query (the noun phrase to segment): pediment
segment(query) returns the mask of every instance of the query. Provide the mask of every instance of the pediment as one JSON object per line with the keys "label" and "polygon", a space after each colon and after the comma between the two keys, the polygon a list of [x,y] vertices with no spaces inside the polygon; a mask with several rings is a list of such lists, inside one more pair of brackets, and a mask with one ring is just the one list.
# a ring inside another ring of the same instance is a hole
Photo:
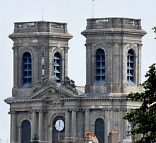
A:
{"label": "pediment", "polygon": [[53,85],[45,85],[47,86],[37,87],[33,90],[32,95],[30,98],[31,99],[47,99],[52,100],[56,99],[54,100],[58,99],[63,98],[69,97],[67,98],[75,96],[74,92],[71,91],[64,86],[60,85],[61,86]]}

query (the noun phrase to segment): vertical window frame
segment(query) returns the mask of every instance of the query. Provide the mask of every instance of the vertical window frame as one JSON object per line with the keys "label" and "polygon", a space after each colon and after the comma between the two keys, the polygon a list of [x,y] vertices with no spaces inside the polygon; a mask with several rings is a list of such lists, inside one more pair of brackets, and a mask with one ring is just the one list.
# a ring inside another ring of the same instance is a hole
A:
{"label": "vertical window frame", "polygon": [[96,83],[101,83],[105,82],[105,76],[106,78],[105,73],[105,51],[102,49],[100,48],[96,50],[95,59],[95,79]]}
{"label": "vertical window frame", "polygon": [[21,142],[24,143],[29,143],[31,139],[31,124],[29,120],[24,120],[23,122],[22,120],[21,127]]}
{"label": "vertical window frame", "polygon": [[136,70],[136,66],[135,68],[136,62],[136,55],[134,50],[133,49],[129,49],[127,53],[127,84],[130,85],[136,84],[135,83],[135,75],[136,73],[135,74]]}
{"label": "vertical window frame", "polygon": [[61,53],[57,52],[54,54],[54,60],[53,58],[54,66],[53,64],[54,74],[55,78],[56,76],[56,81],[59,82],[61,82],[62,78],[62,57]]}
{"label": "vertical window frame", "polygon": [[22,87],[25,88],[31,88],[32,86],[32,57],[30,52],[24,52],[22,58]]}
{"label": "vertical window frame", "polygon": [[95,134],[97,138],[100,143],[105,143],[105,135],[104,137],[105,133],[105,123],[103,119],[101,118],[97,118],[95,122]]}

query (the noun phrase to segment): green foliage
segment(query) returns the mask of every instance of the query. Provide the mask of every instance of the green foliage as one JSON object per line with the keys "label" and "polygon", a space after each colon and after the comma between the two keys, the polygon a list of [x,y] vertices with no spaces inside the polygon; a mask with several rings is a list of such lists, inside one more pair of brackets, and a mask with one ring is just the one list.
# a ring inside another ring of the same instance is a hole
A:
{"label": "green foliage", "polygon": [[155,34],[156,32],[156,27],[153,27],[152,30],[154,30]]}
{"label": "green foliage", "polygon": [[126,115],[124,118],[125,119],[132,123],[133,127],[131,131],[131,134],[134,135],[140,134],[141,136],[140,140],[134,140],[134,143],[155,143],[156,141],[156,64],[153,64],[153,65],[149,67],[149,71],[145,74],[146,80],[142,85],[144,89],[145,90],[141,93],[130,93],[128,97],[133,101],[141,101],[142,105],[141,104],[140,108],[135,109],[128,113]]}
{"label": "green foliage", "polygon": [[[153,27],[152,29],[154,32],[155,34],[156,32],[156,27]],[[156,38],[155,37],[155,39],[156,39]]]}

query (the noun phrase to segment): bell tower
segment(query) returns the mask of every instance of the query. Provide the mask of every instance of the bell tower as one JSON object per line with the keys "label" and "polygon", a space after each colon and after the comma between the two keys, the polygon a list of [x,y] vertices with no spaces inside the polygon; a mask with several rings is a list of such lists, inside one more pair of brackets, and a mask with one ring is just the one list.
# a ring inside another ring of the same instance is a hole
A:
{"label": "bell tower", "polygon": [[14,77],[13,92],[13,96],[16,95],[30,95],[31,92],[36,85],[43,82],[47,82],[50,80],[55,80],[60,83],[64,80],[67,75],[68,77],[68,40],[72,38],[72,36],[68,33],[67,28],[67,24],[65,23],[61,23],[41,21],[36,21],[38,22],[25,22],[15,23],[14,26],[14,33],[9,36],[13,41],[14,42],[13,46],[14,58]]}
{"label": "bell tower", "polygon": [[142,37],[147,33],[141,29],[141,19],[119,18],[93,18],[87,20],[87,25],[86,30],[81,33],[86,37],[86,85],[85,89],[87,93],[102,93],[106,94],[115,93],[128,93],[132,91],[140,91],[141,87],[140,88],[141,78],[141,57]]}

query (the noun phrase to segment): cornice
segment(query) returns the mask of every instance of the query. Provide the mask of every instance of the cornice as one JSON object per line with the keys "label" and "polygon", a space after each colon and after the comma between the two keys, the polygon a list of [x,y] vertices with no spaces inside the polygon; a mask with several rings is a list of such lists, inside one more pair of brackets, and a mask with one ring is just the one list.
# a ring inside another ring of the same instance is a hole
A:
{"label": "cornice", "polygon": [[87,96],[88,97],[84,96],[79,97],[81,96],[74,96],[76,97],[68,98],[64,98],[60,100],[65,101],[72,101],[70,102],[75,101],[121,101],[119,102],[123,101],[122,102],[130,100],[126,97],[124,96],[113,97],[115,96],[89,96],[91,97]]}
{"label": "cornice", "polygon": [[68,33],[57,33],[43,32],[28,32],[24,33],[14,33],[9,35],[9,38],[13,39],[20,38],[36,38],[41,37],[52,38],[56,38],[59,39],[57,38],[62,39],[71,39],[73,36]]}
{"label": "cornice", "polygon": [[109,28],[105,29],[88,29],[82,32],[81,34],[85,36],[92,35],[96,36],[94,35],[99,35],[100,33],[100,37],[102,35],[107,35],[105,34],[112,35],[121,34],[134,35],[143,36],[147,33],[141,29],[131,29],[117,28]]}
{"label": "cornice", "polygon": [[38,103],[44,101],[41,99],[15,99],[11,98],[13,99],[7,99],[4,101],[8,104],[22,103]]}

